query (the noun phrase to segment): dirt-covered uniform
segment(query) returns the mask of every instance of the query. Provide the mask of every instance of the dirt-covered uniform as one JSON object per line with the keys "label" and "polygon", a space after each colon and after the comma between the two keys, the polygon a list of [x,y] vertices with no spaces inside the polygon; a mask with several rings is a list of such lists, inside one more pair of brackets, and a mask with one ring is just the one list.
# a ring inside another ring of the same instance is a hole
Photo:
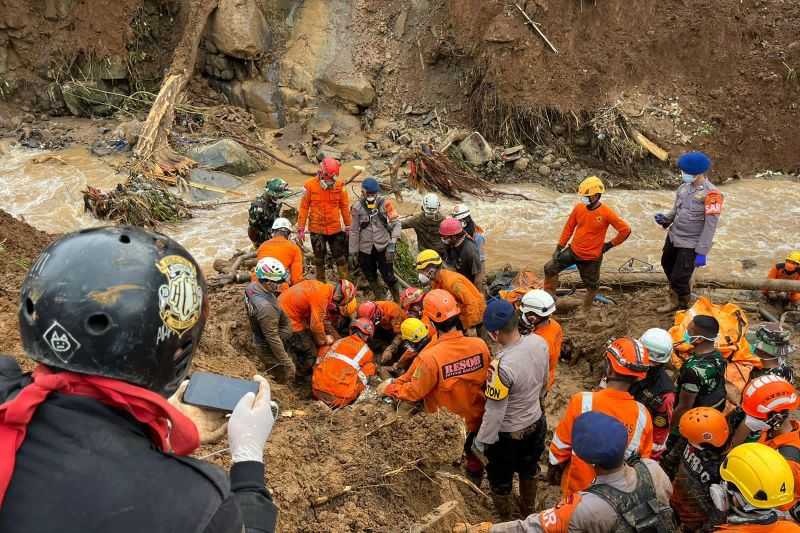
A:
{"label": "dirt-covered uniform", "polygon": [[685,183],[678,188],[674,205],[671,211],[664,215],[664,225],[670,224],[662,253],[661,263],[673,291],[681,298],[687,298],[690,294],[690,282],[695,266],[696,255],[706,256],[711,249],[714,236],[722,210],[723,195],[707,178],[701,184]]}
{"label": "dirt-covered uniform", "polygon": [[[283,343],[288,340],[292,333],[290,322],[288,317],[278,304],[276,296],[265,288],[258,282],[252,282],[246,287],[244,298],[254,340],[254,344],[258,347],[261,353],[265,352],[270,354],[293,374],[295,364],[287,353]],[[268,368],[272,364],[265,360]]]}
{"label": "dirt-covered uniform", "polygon": [[511,492],[514,473],[518,473],[521,480],[530,480],[539,472],[538,462],[545,446],[546,422],[540,400],[547,383],[549,362],[548,347],[545,341],[537,335],[521,336],[518,342],[503,349],[491,363],[485,391],[487,400],[483,419],[475,440],[486,445],[485,452],[488,462],[486,469],[492,492],[499,494],[507,494]]}
{"label": "dirt-covered uniform", "polygon": [[269,239],[275,219],[280,216],[281,204],[262,194],[257,197],[251,204],[248,211],[248,236],[257,248],[264,242]]}
{"label": "dirt-covered uniform", "polygon": [[711,499],[709,488],[711,484],[719,484],[721,479],[719,471],[724,458],[723,450],[714,448],[699,448],[687,443],[684,447],[681,456],[681,461],[673,485],[671,504],[683,528],[688,531],[711,531],[715,526],[724,522],[726,518],[725,514],[717,509]]}
{"label": "dirt-covered uniform", "polygon": [[445,247],[438,230],[444,217],[439,215],[432,217],[427,217],[423,212],[412,217],[402,220],[401,225],[402,229],[414,229],[417,239],[418,249],[421,251],[427,249],[435,250],[442,258],[445,254]]}
{"label": "dirt-covered uniform", "polygon": [[[621,517],[604,493],[617,491],[634,495],[636,501],[624,502],[630,505],[645,504],[654,499],[661,506],[660,511],[665,515],[664,519],[669,521],[669,504],[672,488],[670,481],[655,461],[648,459],[643,459],[632,466],[625,465],[621,470],[610,474],[598,476],[589,490],[576,493],[566,498],[554,507],[520,520],[496,524],[488,530],[492,533],[608,533],[627,530],[621,527]],[[658,530],[669,531],[667,527]]]}

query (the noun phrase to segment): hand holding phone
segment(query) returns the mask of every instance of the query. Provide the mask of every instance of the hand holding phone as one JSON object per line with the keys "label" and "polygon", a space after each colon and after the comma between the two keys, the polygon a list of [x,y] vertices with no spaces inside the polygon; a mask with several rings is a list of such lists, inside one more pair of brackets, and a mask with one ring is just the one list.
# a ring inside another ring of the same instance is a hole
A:
{"label": "hand holding phone", "polygon": [[188,404],[183,401],[184,394],[191,381],[185,380],[181,384],[173,396],[168,399],[168,402],[193,421],[198,430],[201,444],[209,444],[217,441],[225,435],[227,426],[227,414],[223,411],[206,409]]}
{"label": "hand holding phone", "polygon": [[274,425],[275,420],[272,408],[270,385],[267,380],[259,375],[255,375],[254,380],[259,386],[258,393],[248,392],[238,401],[231,415],[228,427],[228,433],[232,459],[234,463],[248,461],[263,462],[264,448]]}

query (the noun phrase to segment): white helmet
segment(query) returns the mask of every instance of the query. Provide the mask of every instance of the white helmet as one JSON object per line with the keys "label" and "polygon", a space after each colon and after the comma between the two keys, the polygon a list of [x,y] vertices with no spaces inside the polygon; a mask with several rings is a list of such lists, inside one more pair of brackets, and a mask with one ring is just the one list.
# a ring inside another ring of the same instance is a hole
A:
{"label": "white helmet", "polygon": [[651,362],[662,364],[670,362],[673,350],[673,341],[671,336],[666,330],[659,328],[650,328],[641,336],[640,341],[648,350]]}
{"label": "white helmet", "polygon": [[282,229],[291,232],[293,228],[290,221],[285,218],[281,217],[275,219],[272,226],[272,231],[274,231]]}
{"label": "white helmet", "polygon": [[452,216],[458,220],[462,220],[470,216],[470,211],[468,207],[464,204],[458,204],[453,207],[452,212]]}
{"label": "white helmet", "polygon": [[256,277],[259,281],[266,282],[272,282],[281,283],[287,280],[288,276],[288,272],[283,264],[278,260],[272,257],[265,257],[258,261],[255,270]]}
{"label": "white helmet", "polygon": [[547,292],[541,289],[535,289],[526,293],[520,301],[520,311],[522,321],[529,326],[533,325],[527,319],[527,313],[532,313],[540,317],[547,317],[554,313],[556,306],[553,297]]}
{"label": "white helmet", "polygon": [[440,207],[440,201],[438,197],[435,193],[428,193],[423,196],[422,201],[422,208],[423,212],[430,215],[434,214],[439,211]]}

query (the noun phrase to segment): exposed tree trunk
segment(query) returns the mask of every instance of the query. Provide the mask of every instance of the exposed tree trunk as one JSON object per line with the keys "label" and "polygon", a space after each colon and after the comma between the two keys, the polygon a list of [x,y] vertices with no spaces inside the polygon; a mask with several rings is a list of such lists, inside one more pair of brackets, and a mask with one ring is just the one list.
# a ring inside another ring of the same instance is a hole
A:
{"label": "exposed tree trunk", "polygon": [[168,138],[175,116],[175,107],[182,99],[186,86],[192,77],[197,58],[199,45],[209,17],[216,8],[219,0],[186,0],[184,9],[188,10],[183,34],[179,43],[175,50],[172,63],[154,103],[143,126],[142,131],[134,152],[135,157],[143,164],[151,166],[151,171],[157,173],[178,173],[192,164],[192,160],[179,155],[170,148]]}

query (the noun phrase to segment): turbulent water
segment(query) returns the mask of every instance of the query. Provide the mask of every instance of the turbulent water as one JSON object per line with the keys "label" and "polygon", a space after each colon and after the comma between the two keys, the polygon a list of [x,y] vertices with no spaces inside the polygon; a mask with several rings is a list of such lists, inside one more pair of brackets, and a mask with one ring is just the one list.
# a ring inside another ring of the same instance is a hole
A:
{"label": "turbulent water", "polygon": [[[94,157],[84,148],[75,147],[55,153],[61,160],[33,161],[46,153],[8,147],[0,158],[0,208],[22,217],[35,227],[52,233],[62,233],[102,223],[83,212],[82,190],[87,184],[105,190],[125,179],[112,168],[113,160]],[[725,202],[713,249],[708,258],[710,271],[722,275],[743,273],[742,259],[754,260],[757,266],[748,275],[766,272],[771,262],[780,259],[791,249],[800,249],[800,234],[792,221],[800,220],[800,184],[782,181],[744,180],[722,186]],[[550,256],[571,208],[578,199],[576,195],[556,193],[534,185],[521,185],[503,189],[524,194],[537,201],[501,200],[493,202],[466,197],[475,221],[486,230],[489,268],[510,264],[517,268],[539,269]],[[612,271],[632,257],[657,265],[665,234],[653,221],[653,214],[670,209],[674,196],[672,191],[628,191],[614,190],[605,195],[605,201],[632,225],[633,233],[626,243],[607,254],[604,267]],[[250,246],[246,233],[248,203],[240,203],[197,212],[195,218],[162,230],[186,246],[208,270],[215,257],[228,258],[234,250]],[[294,172],[275,167],[246,181],[239,190],[251,197],[259,193],[267,179],[277,176],[287,179],[293,188],[298,188],[306,178]],[[405,214],[418,210],[419,194],[407,193],[399,209]],[[444,208],[449,210],[454,203],[447,201]],[[346,165],[343,175],[352,173]],[[296,205],[299,197],[289,202]]]}

